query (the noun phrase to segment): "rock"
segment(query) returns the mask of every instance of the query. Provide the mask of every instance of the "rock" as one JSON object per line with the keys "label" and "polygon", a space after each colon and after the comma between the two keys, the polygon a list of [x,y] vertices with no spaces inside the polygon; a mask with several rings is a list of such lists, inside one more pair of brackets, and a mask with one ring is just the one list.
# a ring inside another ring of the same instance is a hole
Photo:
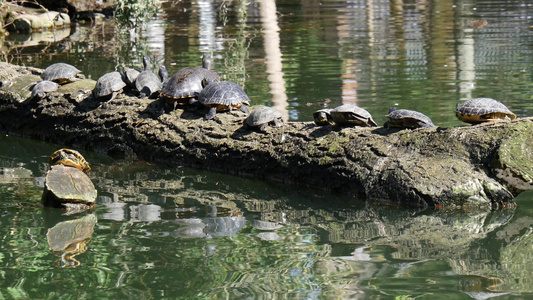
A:
{"label": "rock", "polygon": [[75,168],[61,165],[53,165],[46,175],[45,184],[42,200],[43,204],[48,207],[62,207],[62,203],[77,203],[94,204],[97,196],[97,192],[90,178],[83,172]]}

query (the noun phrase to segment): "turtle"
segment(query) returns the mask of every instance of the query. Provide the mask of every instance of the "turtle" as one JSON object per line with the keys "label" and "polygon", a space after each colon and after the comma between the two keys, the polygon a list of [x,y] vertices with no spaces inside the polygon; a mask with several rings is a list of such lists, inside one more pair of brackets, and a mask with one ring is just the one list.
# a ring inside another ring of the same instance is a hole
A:
{"label": "turtle", "polygon": [[135,88],[135,81],[139,75],[142,71],[132,68],[126,67],[124,68],[123,68],[122,72],[124,80],[127,84],[129,86],[132,88]]}
{"label": "turtle", "polygon": [[41,75],[41,79],[45,80],[57,82],[59,84],[63,84],[71,82],[81,78],[79,74],[81,71],[75,67],[69,64],[65,63],[54,63],[46,68]]}
{"label": "turtle", "polygon": [[139,97],[150,97],[157,92],[161,91],[162,85],[162,81],[166,80],[168,76],[168,72],[166,72],[166,68],[163,66],[159,73],[163,76],[161,79],[155,74],[151,71],[151,66],[150,59],[146,56],[143,57],[144,70],[138,76],[135,81],[135,85],[136,89],[140,92]]}
{"label": "turtle", "polygon": [[505,105],[498,101],[491,98],[475,98],[469,100],[462,104],[458,102],[456,109],[454,110],[458,119],[464,122],[472,124],[477,124],[485,122],[491,122],[503,120],[512,120],[516,119],[516,115],[508,109]]}
{"label": "turtle", "polygon": [[251,112],[249,116],[245,119],[244,124],[244,128],[250,128],[248,127],[256,128],[260,131],[265,132],[269,124],[273,124],[276,127],[282,126],[282,114],[277,110],[271,107],[262,106],[255,109]]}
{"label": "turtle", "polygon": [[206,85],[204,89],[200,93],[197,100],[202,104],[209,107],[209,112],[203,117],[207,120],[210,120],[215,116],[217,112],[230,111],[239,109],[248,115],[249,113],[247,108],[250,100],[242,88],[236,83],[228,81],[221,81],[217,82],[212,82]]}
{"label": "turtle", "polygon": [[89,172],[91,169],[89,164],[84,158],[78,151],[65,148],[58,150],[53,153],[50,158],[50,165],[57,165],[61,164],[67,166],[76,168],[84,172]]}
{"label": "turtle", "polygon": [[412,129],[424,127],[435,127],[431,119],[422,113],[416,111],[404,109],[400,109],[398,110],[394,107],[390,107],[389,112],[386,116],[388,120],[384,125],[385,128],[407,128]]}
{"label": "turtle", "polygon": [[314,123],[319,126],[332,125],[334,125],[334,123],[330,113],[332,109],[330,108],[326,108],[315,111],[313,114]]}
{"label": "turtle", "polygon": [[93,93],[94,97],[100,99],[104,99],[110,96],[110,100],[114,99],[117,94],[121,93],[123,88],[126,86],[126,82],[123,79],[123,75],[116,71],[110,72],[105,74],[98,79],[94,88]]}
{"label": "turtle", "polygon": [[364,109],[360,107],[355,104],[349,103],[350,104],[345,104],[335,108],[332,110],[330,112],[332,118],[335,123],[340,126],[352,126],[373,127],[377,126],[370,113]]}
{"label": "turtle", "polygon": [[203,55],[202,62],[202,67],[187,67],[183,68],[177,72],[170,78],[166,82],[160,92],[160,97],[164,104],[165,109],[167,112],[173,110],[176,103],[180,105],[185,105],[189,104],[191,98],[197,98],[204,86],[212,82],[216,82],[220,81],[220,76],[215,72],[210,70],[211,60],[211,55],[207,53]]}
{"label": "turtle", "polygon": [[55,82],[47,80],[43,80],[36,83],[32,88],[32,97],[43,98],[46,94],[47,93],[56,91],[59,87],[59,84]]}

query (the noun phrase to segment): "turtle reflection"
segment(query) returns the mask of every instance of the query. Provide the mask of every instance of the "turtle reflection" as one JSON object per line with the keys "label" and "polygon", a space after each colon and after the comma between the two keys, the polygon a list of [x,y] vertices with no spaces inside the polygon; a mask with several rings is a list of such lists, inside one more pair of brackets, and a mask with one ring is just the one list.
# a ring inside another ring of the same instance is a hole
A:
{"label": "turtle reflection", "polygon": [[56,266],[64,268],[76,267],[82,264],[74,257],[87,251],[87,245],[91,238],[97,219],[94,214],[91,214],[78,219],[61,222],[48,230],[47,235],[47,240],[51,251],[60,258],[55,261]]}

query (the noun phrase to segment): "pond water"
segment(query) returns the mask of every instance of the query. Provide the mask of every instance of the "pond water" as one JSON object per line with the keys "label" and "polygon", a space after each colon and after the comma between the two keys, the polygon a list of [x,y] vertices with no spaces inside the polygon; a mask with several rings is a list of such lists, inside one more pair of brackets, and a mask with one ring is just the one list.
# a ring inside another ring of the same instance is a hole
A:
{"label": "pond water", "polygon": [[[529,271],[533,255],[533,192],[520,194],[517,209],[491,212],[453,212],[389,208],[317,190],[299,190],[264,182],[185,168],[173,169],[138,161],[119,161],[93,153],[81,152],[93,167],[89,174],[99,191],[98,204],[92,211],[71,215],[59,210],[43,209],[39,203],[49,155],[63,146],[7,136],[0,136],[0,298],[32,299],[36,298],[233,299],[408,299],[412,298],[437,299],[525,299],[533,296],[533,277]],[[474,97],[491,97],[501,101],[520,117],[533,116],[532,88],[533,44],[532,25],[533,6],[526,1],[289,1],[197,1],[162,2],[158,14],[141,30],[122,30],[111,19],[89,24],[74,24],[63,40],[30,46],[21,42],[25,37],[9,35],[3,57],[12,63],[43,67],[61,61],[73,64],[94,80],[107,72],[127,66],[141,67],[142,55],[149,55],[157,68],[164,64],[171,74],[184,66],[199,65],[202,53],[213,52],[215,69],[223,79],[240,83],[255,105],[271,105],[283,111],[289,121],[309,121],[317,108],[354,102],[368,110],[381,125],[390,106],[420,110],[441,127],[462,126],[453,113],[456,103]]]}

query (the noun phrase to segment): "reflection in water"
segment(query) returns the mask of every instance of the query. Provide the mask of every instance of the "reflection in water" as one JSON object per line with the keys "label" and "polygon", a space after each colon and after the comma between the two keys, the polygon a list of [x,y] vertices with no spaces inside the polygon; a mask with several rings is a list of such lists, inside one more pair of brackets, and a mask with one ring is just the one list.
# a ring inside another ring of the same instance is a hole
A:
{"label": "reflection in water", "polygon": [[286,122],[288,119],[287,105],[288,106],[285,84],[282,61],[282,55],[280,47],[280,29],[278,24],[277,15],[276,4],[274,0],[257,0],[260,4],[260,16],[263,27],[262,31],[264,41],[265,59],[267,78],[269,82],[270,92],[272,95],[272,99],[273,107],[283,113],[283,118]]}
{"label": "reflection in water", "polygon": [[60,259],[56,261],[56,265],[63,268],[67,267],[76,267],[81,264],[75,257],[80,254],[85,253],[87,249],[87,244],[91,239],[97,220],[95,214],[91,214],[74,220],[60,222],[51,228],[49,228],[46,236],[51,251],[60,256]]}

